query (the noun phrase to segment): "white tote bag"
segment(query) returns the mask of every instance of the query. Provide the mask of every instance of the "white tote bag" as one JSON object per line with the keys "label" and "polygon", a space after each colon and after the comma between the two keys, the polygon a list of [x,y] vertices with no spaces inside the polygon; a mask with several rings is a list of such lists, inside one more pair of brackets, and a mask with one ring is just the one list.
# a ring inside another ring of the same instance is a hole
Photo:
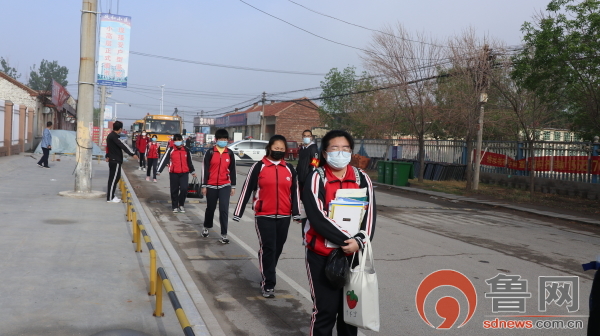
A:
{"label": "white tote bag", "polygon": [[[374,266],[374,261],[371,243],[367,242],[363,251],[359,251],[359,265],[351,269],[348,283],[344,287],[344,321],[348,324],[361,328],[379,332],[380,324],[378,290],[378,284],[377,277]],[[371,264],[366,266],[368,260]]]}

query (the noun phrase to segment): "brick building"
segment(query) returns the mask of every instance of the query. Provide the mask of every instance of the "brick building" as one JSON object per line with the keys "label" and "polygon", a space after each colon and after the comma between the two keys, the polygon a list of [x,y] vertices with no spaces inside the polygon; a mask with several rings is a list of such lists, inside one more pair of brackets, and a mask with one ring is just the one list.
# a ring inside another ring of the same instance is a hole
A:
{"label": "brick building", "polygon": [[[276,103],[272,101],[264,105],[265,125],[265,132],[264,139],[267,140],[272,136],[276,134],[282,135],[291,141],[302,142],[302,130],[309,129],[320,126],[321,124],[317,105],[306,98],[301,98],[296,101],[290,102],[282,102]],[[233,112],[215,120],[215,128],[226,128],[232,136],[236,132],[241,132],[243,137],[251,136],[256,139],[260,139],[260,115],[263,110],[263,104],[257,103],[245,111]]]}
{"label": "brick building", "polygon": [[70,97],[65,102],[60,110],[52,103],[52,92],[38,91],[34,90],[3,72],[0,72],[0,156],[5,156],[35,149],[40,141],[47,121],[53,121],[54,129],[71,130],[76,130],[76,100]]}

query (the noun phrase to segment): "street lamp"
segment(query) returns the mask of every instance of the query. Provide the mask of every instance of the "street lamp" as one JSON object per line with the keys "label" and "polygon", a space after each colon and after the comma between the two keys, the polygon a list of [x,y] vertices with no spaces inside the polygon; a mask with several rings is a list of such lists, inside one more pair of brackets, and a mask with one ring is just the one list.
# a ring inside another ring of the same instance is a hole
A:
{"label": "street lamp", "polygon": [[116,102],[115,101],[114,106],[115,104],[114,111],[113,121],[116,121],[117,119],[117,105],[121,104],[125,104],[130,106],[131,108],[131,104],[127,103],[120,103]]}

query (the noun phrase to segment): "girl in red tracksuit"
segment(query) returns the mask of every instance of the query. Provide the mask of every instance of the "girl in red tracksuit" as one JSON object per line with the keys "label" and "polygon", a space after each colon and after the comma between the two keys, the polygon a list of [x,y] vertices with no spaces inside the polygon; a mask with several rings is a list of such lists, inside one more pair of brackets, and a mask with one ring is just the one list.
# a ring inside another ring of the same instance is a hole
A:
{"label": "girl in red tracksuit", "polygon": [[137,140],[136,144],[136,148],[139,153],[139,169],[141,170],[145,170],[146,168],[146,158],[145,154],[147,145],[149,141],[149,139],[145,132],[142,132],[142,134]]}
{"label": "girl in red tracksuit", "polygon": [[150,181],[150,173],[152,169],[153,175],[153,182],[157,182],[156,176],[157,172],[158,161],[160,157],[160,145],[157,141],[157,136],[153,135],[150,142],[149,141],[146,147],[145,154],[147,160],[147,164],[148,164],[146,181]]}
{"label": "girl in red tracksuit", "polygon": [[357,328],[344,323],[343,304],[343,288],[335,288],[329,282],[325,274],[325,267],[328,256],[334,249],[327,247],[325,240],[340,246],[348,256],[362,248],[366,242],[365,235],[360,232],[353,236],[342,230],[333,220],[328,218],[328,204],[335,199],[337,190],[346,189],[366,188],[366,192],[368,204],[360,229],[365,231],[372,241],[375,226],[376,210],[375,198],[371,181],[368,175],[361,170],[349,165],[354,142],[350,134],[344,131],[335,130],[327,133],[322,140],[322,147],[320,155],[319,167],[309,175],[305,182],[302,198],[307,217],[307,221],[305,227],[306,265],[313,303],[313,312],[311,316],[310,336],[332,335],[333,326],[337,324],[337,336],[357,336]]}
{"label": "girl in red tracksuit", "polygon": [[185,213],[184,205],[188,190],[189,174],[191,173],[194,177],[196,176],[192,161],[191,155],[188,149],[183,146],[183,137],[179,134],[174,134],[174,146],[169,148],[166,153],[162,158],[159,164],[158,174],[160,174],[167,164],[169,165],[170,189],[173,212]]}
{"label": "girl in red tracksuit", "polygon": [[299,219],[299,193],[297,187],[297,173],[291,164],[285,162],[284,157],[287,150],[287,143],[285,137],[275,134],[270,140],[266,148],[266,155],[263,159],[252,166],[249,171],[233,216],[234,221],[239,221],[250,197],[253,193],[253,209],[255,213],[255,224],[260,246],[258,255],[262,280],[261,285],[262,293],[265,298],[273,298],[276,281],[276,266],[283,249],[284,244],[287,238],[291,217]]}

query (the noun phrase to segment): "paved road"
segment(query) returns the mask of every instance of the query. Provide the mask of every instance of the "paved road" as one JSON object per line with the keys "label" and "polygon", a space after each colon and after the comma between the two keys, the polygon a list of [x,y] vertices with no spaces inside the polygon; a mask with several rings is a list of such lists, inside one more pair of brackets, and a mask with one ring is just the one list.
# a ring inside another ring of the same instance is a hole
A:
{"label": "paved road", "polygon": [[[520,276],[528,281],[527,291],[533,295],[526,302],[526,313],[513,315],[568,315],[565,306],[550,305],[545,313],[538,312],[538,276],[580,276],[579,311],[573,315],[588,316],[587,296],[591,287],[592,272],[582,273],[580,263],[595,259],[600,250],[600,228],[528,215],[522,213],[442,200],[377,187],[378,215],[374,248],[380,288],[381,333],[364,331],[365,335],[420,335],[433,333],[419,316],[415,307],[415,294],[419,284],[428,274],[441,269],[451,269],[459,271],[468,277],[476,288],[478,306],[474,316],[464,328],[445,331],[449,335],[480,335],[485,332],[482,326],[485,320],[493,320],[499,316],[493,313],[491,300],[484,297],[491,287],[484,282],[500,273]],[[312,306],[307,297],[308,289],[300,227],[293,223],[279,266],[276,300],[266,300],[260,297],[258,264],[256,257],[258,245],[250,208],[240,223],[231,222],[229,231],[233,242],[227,246],[218,243],[218,225],[208,238],[200,238],[205,203],[193,203],[186,207],[187,214],[174,214],[170,211],[167,176],[161,177],[157,184],[143,181],[145,173],[133,169],[131,163],[124,166],[140,198],[148,207],[168,235],[223,328],[227,335],[305,335],[308,331],[309,316]],[[437,326],[444,320],[435,314],[435,304],[441,297],[449,295],[457,298],[462,307],[468,306],[465,297],[455,289],[444,287],[434,290],[425,303],[425,311],[432,324]],[[521,332],[528,335],[582,335],[583,330],[530,330]],[[515,330],[487,330],[488,335],[515,335]],[[238,166],[238,186],[242,183],[249,166]],[[514,318],[499,317],[506,320],[542,320],[546,318],[521,317]],[[583,320],[587,326],[587,317],[570,317],[546,319]],[[458,320],[462,322],[466,316],[464,307]],[[237,194],[231,202],[237,202]]]}

